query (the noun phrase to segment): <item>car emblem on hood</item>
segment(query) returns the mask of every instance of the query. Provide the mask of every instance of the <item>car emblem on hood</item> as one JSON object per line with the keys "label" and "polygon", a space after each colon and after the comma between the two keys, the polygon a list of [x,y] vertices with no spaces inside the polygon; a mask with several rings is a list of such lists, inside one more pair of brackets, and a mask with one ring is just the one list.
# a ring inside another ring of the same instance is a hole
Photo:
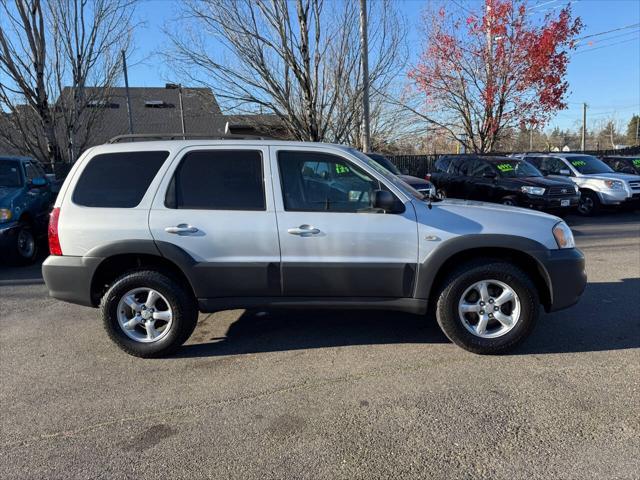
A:
{"label": "car emblem on hood", "polygon": [[561,193],[567,193],[567,189],[566,188],[562,188],[564,189],[561,189]]}

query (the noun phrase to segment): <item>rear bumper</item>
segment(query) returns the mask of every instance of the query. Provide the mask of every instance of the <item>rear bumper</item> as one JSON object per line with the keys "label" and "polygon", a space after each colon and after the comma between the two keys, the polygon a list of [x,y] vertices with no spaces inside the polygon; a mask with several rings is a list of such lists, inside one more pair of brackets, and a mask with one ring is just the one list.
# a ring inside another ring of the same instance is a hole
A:
{"label": "rear bumper", "polygon": [[50,256],[44,262],[42,268],[42,274],[50,296],[57,299],[86,306],[95,306],[92,301],[91,294],[91,283],[95,271],[103,259],[96,257]]}
{"label": "rear bumper", "polygon": [[545,258],[539,258],[546,271],[548,284],[550,288],[550,302],[547,307],[547,311],[557,311],[571,306],[577,303],[586,286],[587,280],[587,276],[585,270],[585,257],[579,249],[568,249],[550,250],[546,252]]}

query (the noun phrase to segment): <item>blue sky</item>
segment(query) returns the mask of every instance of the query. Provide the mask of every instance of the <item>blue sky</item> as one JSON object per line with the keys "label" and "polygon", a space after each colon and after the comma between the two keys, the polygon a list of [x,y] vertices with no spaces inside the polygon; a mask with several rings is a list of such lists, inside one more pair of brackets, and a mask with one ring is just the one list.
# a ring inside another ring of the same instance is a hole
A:
{"label": "blue sky", "polygon": [[[637,26],[589,38],[592,43],[581,47],[571,60],[567,77],[570,87],[569,108],[559,113],[548,127],[574,128],[581,123],[582,101],[588,104],[588,125],[611,118],[625,124],[633,113],[640,113],[640,30]],[[130,61],[130,85],[135,86],[162,86],[166,80],[174,80],[155,53],[167,44],[161,28],[175,18],[177,2],[169,0],[147,0],[140,3],[137,14],[144,24],[137,34],[135,50]],[[581,17],[585,26],[581,36],[590,35],[640,23],[640,0],[573,0],[573,14]],[[409,23],[409,42],[420,45],[420,14],[428,0],[395,0]],[[533,11],[539,14],[552,12],[566,4],[566,0],[532,0]],[[476,9],[483,4],[482,0],[446,0],[450,9]],[[412,49],[416,56],[420,49]]]}

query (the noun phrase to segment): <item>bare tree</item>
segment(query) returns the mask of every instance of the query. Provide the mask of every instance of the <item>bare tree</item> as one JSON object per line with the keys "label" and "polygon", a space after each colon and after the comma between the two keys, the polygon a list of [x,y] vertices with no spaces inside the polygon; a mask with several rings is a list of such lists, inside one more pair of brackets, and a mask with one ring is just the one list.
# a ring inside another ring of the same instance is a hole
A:
{"label": "bare tree", "polygon": [[[357,2],[345,0],[190,0],[185,3],[184,22],[178,30],[168,32],[175,46],[168,55],[174,65],[182,67],[180,73],[191,81],[211,86],[220,100],[231,110],[243,113],[259,111],[276,115],[289,135],[300,140],[342,142],[359,138],[354,132],[360,128],[361,116],[362,75],[359,57],[359,12]],[[372,90],[385,90],[394,82],[404,66],[406,54],[403,48],[405,29],[390,0],[372,3],[369,13],[370,82]],[[218,46],[223,46],[223,52],[214,52]]]}
{"label": "bare tree", "polygon": [[16,148],[53,163],[65,160],[73,162],[89,140],[91,132],[108,98],[109,88],[118,79],[120,68],[120,51],[129,49],[133,28],[133,0],[49,0],[43,3],[38,0],[1,0],[1,11],[8,18],[7,27],[0,28],[0,70],[8,76],[9,82],[0,84],[0,108],[8,112],[3,119],[9,125],[0,134],[5,142]]}

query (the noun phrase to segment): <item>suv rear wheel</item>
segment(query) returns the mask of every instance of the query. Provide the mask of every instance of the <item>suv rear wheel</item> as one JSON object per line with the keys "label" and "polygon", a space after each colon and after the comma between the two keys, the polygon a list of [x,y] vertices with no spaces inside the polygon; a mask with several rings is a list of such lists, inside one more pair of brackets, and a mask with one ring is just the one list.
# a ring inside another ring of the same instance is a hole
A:
{"label": "suv rear wheel", "polygon": [[496,354],[504,352],[514,347],[530,334],[537,320],[539,309],[539,299],[537,290],[530,278],[521,270],[513,264],[499,261],[484,260],[467,264],[454,271],[446,280],[437,300],[436,318],[445,335],[456,344],[469,351],[480,354]]}
{"label": "suv rear wheel", "polygon": [[132,355],[142,357],[156,357],[172,353],[189,338],[197,323],[198,311],[194,300],[185,287],[159,272],[150,270],[129,272],[116,280],[104,295],[100,307],[104,326],[111,339],[123,350]]}

